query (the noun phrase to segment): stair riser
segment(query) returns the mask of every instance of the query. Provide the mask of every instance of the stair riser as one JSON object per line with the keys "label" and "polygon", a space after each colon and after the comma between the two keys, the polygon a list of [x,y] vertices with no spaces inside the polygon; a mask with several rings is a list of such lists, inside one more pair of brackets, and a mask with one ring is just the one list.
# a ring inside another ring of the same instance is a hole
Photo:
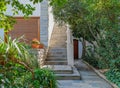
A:
{"label": "stair riser", "polygon": [[46,61],[63,61],[67,62],[67,59],[46,59]]}
{"label": "stair riser", "polygon": [[54,71],[55,74],[72,74],[72,70],[71,72],[67,71]]}
{"label": "stair riser", "polygon": [[80,76],[57,76],[56,79],[59,80],[80,80],[81,79]]}
{"label": "stair riser", "polygon": [[49,62],[45,62],[45,65],[67,65],[67,62],[51,62],[47,61]]}
{"label": "stair riser", "polygon": [[65,48],[61,49],[63,48],[53,48],[55,49],[50,49],[49,52],[67,52],[67,49]]}
{"label": "stair riser", "polygon": [[56,51],[58,52],[49,52],[48,55],[66,55],[68,53],[66,51],[62,52]]}
{"label": "stair riser", "polygon": [[47,59],[66,59],[68,57],[62,57],[51,56],[49,57],[45,58]]}
{"label": "stair riser", "polygon": [[73,74],[70,72],[53,72],[56,74]]}
{"label": "stair riser", "polygon": [[57,57],[55,58],[59,57],[64,58],[68,56],[64,55],[46,55],[49,57]]}
{"label": "stair riser", "polygon": [[54,54],[52,55],[56,54],[58,55],[61,54],[65,54],[63,55],[67,54],[67,51],[61,51],[57,50],[59,51],[55,50],[53,51],[49,51],[48,55],[51,54],[49,55]]}

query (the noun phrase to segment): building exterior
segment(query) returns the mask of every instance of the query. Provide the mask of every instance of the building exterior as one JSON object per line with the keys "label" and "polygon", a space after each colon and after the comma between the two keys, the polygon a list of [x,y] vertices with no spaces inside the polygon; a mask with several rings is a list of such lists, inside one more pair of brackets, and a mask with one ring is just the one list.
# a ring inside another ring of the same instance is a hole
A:
{"label": "building exterior", "polygon": [[[50,40],[54,25],[54,21],[52,13],[51,14],[52,8],[48,5],[48,1],[46,0],[45,0],[42,2],[34,5],[28,0],[19,0],[22,2],[20,3],[26,4],[30,4],[36,8],[36,10],[32,13],[34,14],[30,16],[30,19],[27,19],[27,20],[23,18],[23,14],[20,13],[19,15],[15,15],[14,18],[15,18],[17,22],[14,27],[14,28],[15,29],[8,33],[14,38],[17,37],[24,35],[26,39],[26,40],[29,44],[31,42],[33,38],[36,38],[40,40],[40,42],[41,42],[47,47],[49,47],[49,44]],[[79,59],[81,56],[82,46],[80,42],[78,42],[78,44],[73,46],[74,42],[73,41],[72,35],[70,30],[68,26],[67,33],[67,41],[66,39],[67,45],[67,58],[69,58],[68,62],[70,66],[71,65],[75,64],[72,62],[74,61],[73,58],[73,51],[76,46],[77,46],[78,52],[77,50],[78,56]],[[7,11],[8,15],[12,15],[13,13],[11,12],[12,8],[11,6],[8,6],[9,9]],[[4,40],[4,31],[2,30],[0,30],[0,35]]]}

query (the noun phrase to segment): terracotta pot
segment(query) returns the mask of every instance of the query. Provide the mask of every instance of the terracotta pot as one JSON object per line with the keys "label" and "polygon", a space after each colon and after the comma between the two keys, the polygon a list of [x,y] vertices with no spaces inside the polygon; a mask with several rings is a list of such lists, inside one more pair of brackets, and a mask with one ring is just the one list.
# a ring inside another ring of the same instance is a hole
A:
{"label": "terracotta pot", "polygon": [[39,44],[32,44],[32,48],[39,48]]}
{"label": "terracotta pot", "polygon": [[44,48],[44,45],[43,44],[39,44],[39,48]]}

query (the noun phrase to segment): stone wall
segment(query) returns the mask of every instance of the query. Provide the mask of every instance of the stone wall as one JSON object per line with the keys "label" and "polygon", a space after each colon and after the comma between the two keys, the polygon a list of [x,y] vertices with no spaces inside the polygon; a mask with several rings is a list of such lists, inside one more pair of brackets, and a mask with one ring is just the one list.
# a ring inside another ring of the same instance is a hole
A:
{"label": "stone wall", "polygon": [[39,66],[42,67],[44,64],[45,59],[47,54],[46,51],[48,50],[44,49],[33,49],[29,51],[31,52],[30,53],[34,54],[36,57],[36,58],[38,61]]}

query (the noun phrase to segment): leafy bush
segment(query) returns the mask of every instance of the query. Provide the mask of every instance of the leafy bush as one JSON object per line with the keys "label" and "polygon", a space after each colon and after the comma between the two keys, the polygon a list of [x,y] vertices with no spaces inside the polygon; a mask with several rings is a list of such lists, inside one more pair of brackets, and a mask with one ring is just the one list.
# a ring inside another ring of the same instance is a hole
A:
{"label": "leafy bush", "polygon": [[98,68],[98,59],[95,55],[95,53],[92,46],[88,46],[86,50],[86,54],[84,60],[86,61],[93,66],[97,68]]}
{"label": "leafy bush", "polygon": [[35,72],[35,78],[32,84],[33,84],[34,88],[57,88],[57,82],[55,78],[54,73],[48,69],[35,69],[34,74]]}
{"label": "leafy bush", "polygon": [[108,32],[108,30],[105,34],[104,32],[104,37],[101,37],[99,40],[99,45],[96,49],[98,50],[96,50],[98,54],[101,58],[99,58],[101,62],[102,61],[103,64],[107,64],[107,66],[108,68],[117,67],[115,66],[120,67],[118,65],[120,61],[119,62],[120,58],[120,55],[119,57],[120,53],[119,51],[120,49],[120,35],[119,37],[120,33],[118,30],[113,30],[115,31]]}
{"label": "leafy bush", "polygon": [[108,79],[112,82],[118,85],[119,88],[120,88],[120,69],[114,68],[112,69],[111,69],[107,72],[105,73],[107,74],[105,74]]}
{"label": "leafy bush", "polygon": [[95,67],[101,68],[105,69],[103,68],[106,68],[110,70],[105,74],[108,79],[119,86],[120,88],[120,51],[119,53],[120,47],[120,32],[117,30],[113,30],[111,31],[107,31],[103,33],[102,37],[99,38],[98,42],[99,46],[98,46],[94,49],[94,53],[92,49],[93,49],[92,47],[88,47],[87,50],[87,52],[85,60],[89,63]]}
{"label": "leafy bush", "polygon": [[10,37],[7,42],[7,43],[1,40],[2,42],[0,44],[0,88],[3,86],[6,88],[41,88],[57,88],[57,83],[54,74],[50,70],[46,69],[42,69],[38,68],[38,63],[36,58],[32,58],[35,56],[31,54],[30,55],[28,48],[23,43],[19,42],[19,39],[13,39],[13,41]]}

